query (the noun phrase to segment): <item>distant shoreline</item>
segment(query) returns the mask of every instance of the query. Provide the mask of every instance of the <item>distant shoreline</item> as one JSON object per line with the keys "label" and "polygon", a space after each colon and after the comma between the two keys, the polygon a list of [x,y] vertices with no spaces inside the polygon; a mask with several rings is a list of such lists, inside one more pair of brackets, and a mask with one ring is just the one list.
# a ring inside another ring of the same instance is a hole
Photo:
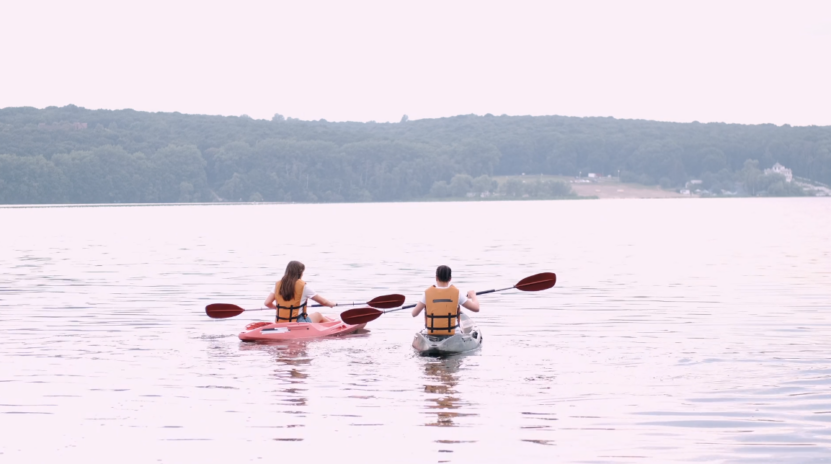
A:
{"label": "distant shoreline", "polygon": [[251,204],[259,202],[347,202],[452,201],[460,197],[477,197],[491,201],[572,197],[621,198],[675,198],[699,196],[831,196],[830,127],[729,126],[718,124],[669,124],[652,121],[602,118],[478,116],[470,115],[387,124],[341,123],[287,119],[278,113],[270,122],[242,117],[211,117],[166,113],[90,110],[67,104],[64,108],[0,108],[0,203],[10,205],[113,204],[199,203],[230,200],[230,204]]}
{"label": "distant shoreline", "polygon": [[107,203],[85,204],[12,204],[6,205],[0,204],[0,209],[34,209],[57,208],[93,208],[116,207],[146,207],[165,206],[169,207],[192,206],[255,206],[278,205],[327,205],[404,203],[454,203],[517,202],[542,201],[573,201],[596,200],[674,200],[697,199],[757,199],[790,198],[795,199],[818,198],[831,198],[810,196],[796,197],[776,197],[726,196],[701,197],[696,195],[691,196],[679,195],[680,196],[624,197],[600,197],[580,196],[568,198],[459,198],[427,199],[403,201],[343,202],[315,202],[311,203],[297,202],[207,202],[185,203]]}
{"label": "distant shoreline", "polygon": [[682,194],[676,191],[663,189],[657,186],[650,186],[638,184],[624,183],[616,181],[612,182],[603,180],[605,181],[586,183],[580,183],[574,182],[570,184],[571,188],[577,195],[584,196],[589,196],[593,195],[599,199],[643,199],[700,198],[699,194]]}

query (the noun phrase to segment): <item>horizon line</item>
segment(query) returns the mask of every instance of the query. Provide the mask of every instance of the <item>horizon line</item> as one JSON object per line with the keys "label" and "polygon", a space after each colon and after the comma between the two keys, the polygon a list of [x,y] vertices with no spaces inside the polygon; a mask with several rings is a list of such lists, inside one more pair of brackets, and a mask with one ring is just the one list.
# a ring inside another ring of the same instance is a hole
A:
{"label": "horizon line", "polygon": [[[277,112],[273,116],[280,115],[285,118],[282,122],[296,121],[303,122],[317,122],[337,124],[342,123],[367,124],[401,124],[407,122],[425,121],[456,118],[461,117],[475,117],[542,118],[553,117],[583,119],[610,119],[624,121],[643,121],[668,124],[709,124],[747,126],[764,126],[810,128],[824,128],[831,127],[831,125],[796,125],[785,123],[781,124],[769,123],[741,123],[718,121],[701,122],[697,120],[689,121],[675,121],[654,119],[632,118],[623,118],[612,116],[575,116],[555,114],[535,115],[528,114],[520,115],[510,115],[505,113],[498,115],[490,113],[481,114],[473,113],[459,114],[447,116],[418,118],[409,118],[405,112],[402,117],[407,116],[407,121],[383,121],[379,122],[375,120],[362,121],[356,120],[329,120],[324,118],[316,119],[302,119],[284,115]],[[107,111],[111,112],[128,111],[152,114],[164,114],[193,116],[250,119],[254,121],[276,122],[272,119],[255,118],[245,114],[238,115],[224,114],[187,113],[176,111],[157,111],[139,110],[131,108],[89,108],[71,103],[63,106],[57,106],[53,105],[41,108],[34,106],[15,106],[1,107],[0,111],[19,109],[32,109],[40,111],[54,109],[75,108],[88,111]]]}

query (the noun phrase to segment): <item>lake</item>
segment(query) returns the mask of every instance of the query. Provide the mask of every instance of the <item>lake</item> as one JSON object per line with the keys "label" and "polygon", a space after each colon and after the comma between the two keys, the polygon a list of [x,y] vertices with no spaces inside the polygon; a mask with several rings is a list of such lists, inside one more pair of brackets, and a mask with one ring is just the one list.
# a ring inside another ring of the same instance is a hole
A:
{"label": "lake", "polygon": [[[269,205],[0,208],[0,420],[1,462],[277,462],[284,460],[405,463],[598,462],[829,462],[831,441],[831,200],[818,198]],[[336,302],[364,301],[387,293],[403,293],[412,304],[431,283],[438,264],[450,265],[457,287],[478,290],[511,286],[524,277],[547,270],[558,273],[557,287],[538,293],[513,291],[481,296],[482,311],[474,317],[487,340],[477,353],[446,358],[417,357],[409,344],[424,322],[405,311],[387,314],[369,324],[367,333],[287,345],[245,344],[236,337],[247,323],[273,318],[273,312],[250,312],[232,319],[210,320],[203,310],[208,303],[225,302],[258,309],[291,258],[306,263],[305,280],[319,293]]]}

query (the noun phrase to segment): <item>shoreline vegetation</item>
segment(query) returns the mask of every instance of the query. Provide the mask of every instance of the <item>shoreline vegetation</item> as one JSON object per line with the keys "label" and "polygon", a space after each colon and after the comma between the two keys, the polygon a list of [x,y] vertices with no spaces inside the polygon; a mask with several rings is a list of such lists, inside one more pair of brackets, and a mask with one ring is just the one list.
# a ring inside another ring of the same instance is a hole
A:
{"label": "shoreline vegetation", "polygon": [[[59,208],[91,208],[126,207],[130,208],[147,207],[155,207],[204,206],[208,207],[217,206],[253,206],[286,205],[302,205],[317,204],[321,205],[334,204],[364,204],[371,203],[375,204],[392,203],[456,203],[526,201],[575,201],[598,200],[662,200],[685,199],[716,199],[720,198],[731,199],[750,199],[781,198],[785,197],[710,197],[688,196],[679,197],[671,196],[658,196],[605,198],[596,196],[576,196],[568,198],[492,198],[488,199],[466,198],[424,199],[385,201],[327,203],[323,202],[311,203],[287,202],[246,202],[177,202],[155,203],[93,203],[89,204],[71,203],[43,204],[0,204],[0,210],[7,209],[36,209]],[[801,195],[800,199],[810,199],[815,197]]]}
{"label": "shoreline vegetation", "polygon": [[801,196],[831,196],[831,127],[681,123],[554,116],[461,116],[410,121],[405,115],[399,123],[304,121],[276,115],[269,121],[250,118],[139,112],[131,110],[89,110],[71,105],[61,108],[0,108],[0,204],[87,204],[270,203],[541,200],[552,199]]}
{"label": "shoreline vegetation", "polygon": [[[336,202],[342,204],[383,203],[431,203],[472,202],[531,201],[605,200],[633,200],[637,199],[648,200],[742,198],[782,198],[774,196],[718,195],[684,194],[671,190],[664,189],[659,186],[646,186],[638,184],[621,182],[613,178],[596,183],[578,185],[569,196],[535,196],[525,195],[507,196],[498,194],[489,196],[467,195],[459,197],[449,196],[416,198],[404,200],[374,200],[370,202]],[[0,204],[0,209],[55,208],[70,208],[129,207],[178,206],[248,206],[326,204],[333,204],[333,202],[317,202],[313,203],[299,202],[261,201],[254,200],[250,201],[177,202],[162,202],[150,203],[144,202],[122,203],[63,203],[43,204],[39,203],[19,204]],[[822,197],[831,195],[799,195],[800,198]]]}

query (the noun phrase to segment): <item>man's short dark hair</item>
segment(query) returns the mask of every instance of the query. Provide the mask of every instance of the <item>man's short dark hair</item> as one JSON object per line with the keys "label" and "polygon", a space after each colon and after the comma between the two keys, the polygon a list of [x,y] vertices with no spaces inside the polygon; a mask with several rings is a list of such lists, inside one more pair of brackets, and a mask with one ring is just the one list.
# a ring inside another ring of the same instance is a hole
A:
{"label": "man's short dark hair", "polygon": [[436,279],[441,282],[449,282],[451,279],[451,268],[445,265],[442,265],[437,268],[436,273]]}

